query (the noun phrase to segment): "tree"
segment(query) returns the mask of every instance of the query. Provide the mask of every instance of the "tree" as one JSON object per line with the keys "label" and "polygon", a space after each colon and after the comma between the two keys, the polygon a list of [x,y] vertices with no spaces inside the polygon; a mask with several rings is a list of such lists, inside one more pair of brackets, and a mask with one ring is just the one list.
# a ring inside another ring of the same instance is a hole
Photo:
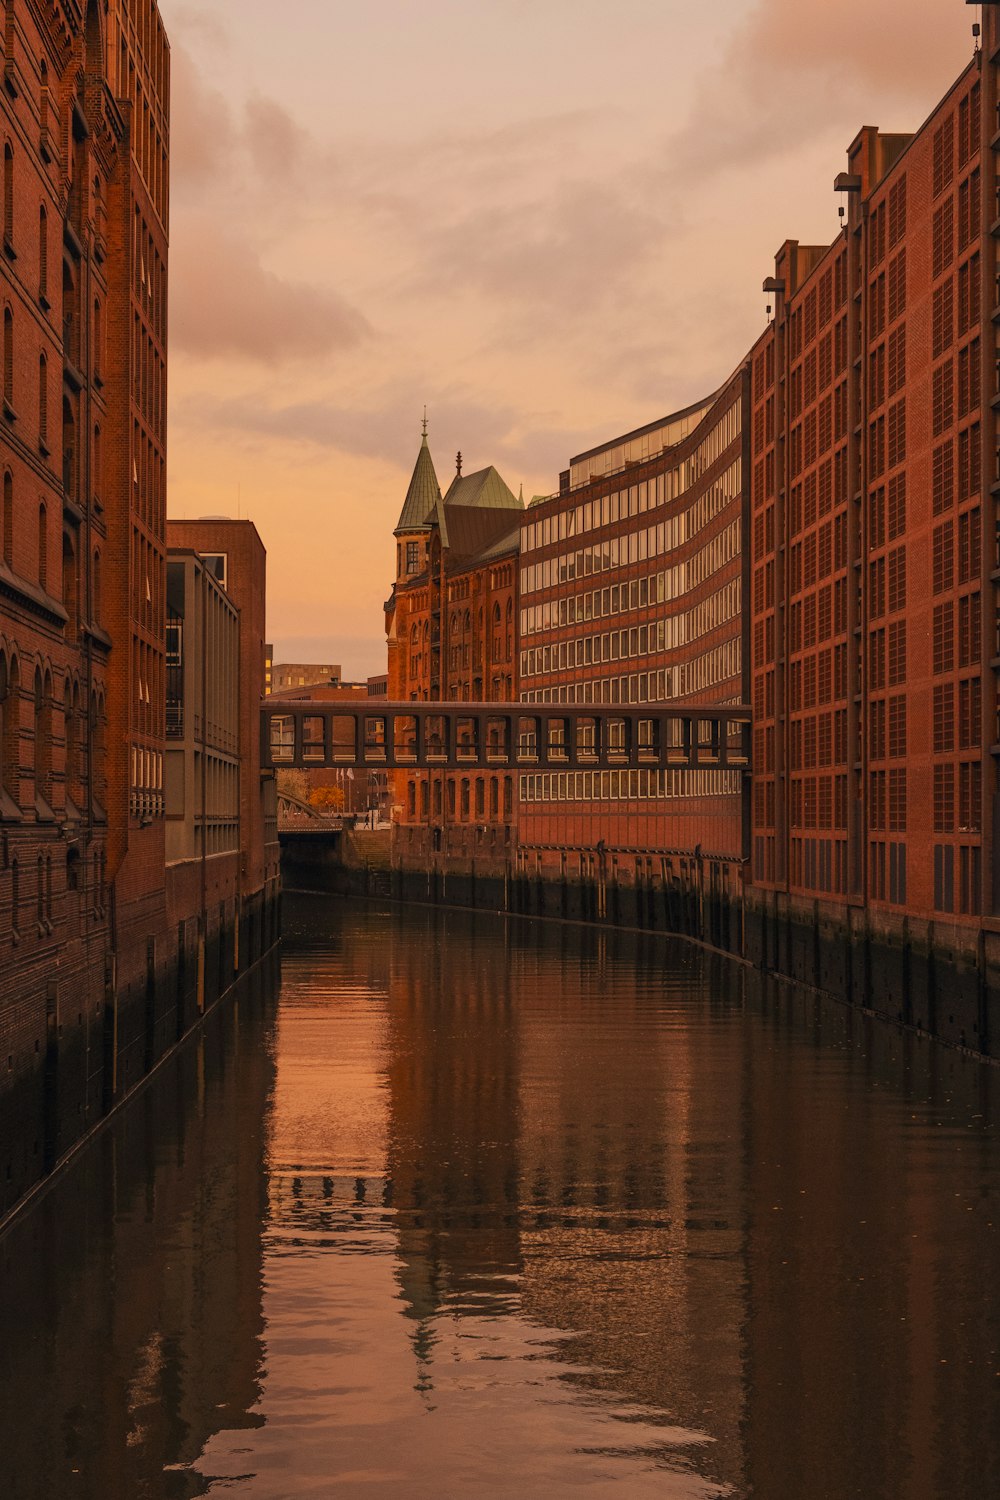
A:
{"label": "tree", "polygon": [[340,786],[328,784],[314,788],[309,794],[308,799],[311,806],[326,816],[332,816],[342,811],[345,804],[345,798],[343,790]]}

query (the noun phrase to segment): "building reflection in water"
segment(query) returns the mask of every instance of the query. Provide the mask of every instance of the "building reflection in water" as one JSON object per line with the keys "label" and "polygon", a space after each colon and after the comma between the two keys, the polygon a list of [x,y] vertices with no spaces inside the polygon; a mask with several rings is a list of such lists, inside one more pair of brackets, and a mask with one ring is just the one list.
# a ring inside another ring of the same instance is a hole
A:
{"label": "building reflection in water", "polygon": [[410,914],[397,917],[389,964],[389,1160],[401,1252],[400,1277],[424,1388],[433,1387],[436,1343],[454,1319],[493,1313],[553,1333],[546,1349],[566,1363],[566,1380],[583,1391],[601,1390],[709,1443],[686,1451],[693,1469],[737,1494],[914,1497],[983,1493],[984,1479],[1000,1487],[1000,1295],[983,1296],[984,1273],[996,1260],[998,1168],[995,1071],[801,991],[663,943],[574,929],[429,914],[419,939]]}
{"label": "building reflection in water", "polygon": [[143,1496],[186,1497],[205,1493],[205,1482],[188,1468],[217,1429],[252,1429],[264,1419],[258,1414],[263,1356],[261,1233],[266,1206],[264,1163],[267,1113],[274,1079],[273,1025],[277,964],[248,975],[237,1003],[210,1017],[200,1038],[183,1050],[53,1186],[43,1200],[0,1242],[0,1491],[11,1500],[134,1500]]}
{"label": "building reflection in water", "polygon": [[280,1008],[259,993],[218,1017],[0,1245],[0,1492],[20,1500],[184,1500],[220,1487],[254,1500],[334,1492],[415,1500],[498,1492],[528,1500],[578,1492],[707,1500],[718,1495],[928,1500],[1000,1493],[1000,1295],[994,1278],[1000,1173],[995,1070],[679,944],[429,909],[291,900]]}

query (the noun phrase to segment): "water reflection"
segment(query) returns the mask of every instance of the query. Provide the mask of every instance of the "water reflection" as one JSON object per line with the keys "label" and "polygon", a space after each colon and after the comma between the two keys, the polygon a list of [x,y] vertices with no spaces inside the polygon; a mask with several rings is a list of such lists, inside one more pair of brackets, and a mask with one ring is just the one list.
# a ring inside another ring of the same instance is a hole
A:
{"label": "water reflection", "polygon": [[237,1004],[211,1018],[197,1044],[188,1047],[78,1160],[0,1244],[0,1492],[11,1500],[133,1500],[203,1494],[206,1485],[186,1470],[217,1430],[258,1427],[263,1349],[261,1226],[265,1209],[264,1128],[274,1074],[272,1038],[275,976],[260,968],[246,981]]}
{"label": "water reflection", "polygon": [[1,1246],[0,1491],[15,1497],[181,1497],[228,1492],[266,1500],[289,1496],[750,1496],[936,1500],[1000,1490],[1000,1293],[995,1286],[998,1149],[995,1071],[681,947],[551,926],[417,910],[339,909],[305,898],[294,901],[278,1011],[260,993],[174,1066]]}

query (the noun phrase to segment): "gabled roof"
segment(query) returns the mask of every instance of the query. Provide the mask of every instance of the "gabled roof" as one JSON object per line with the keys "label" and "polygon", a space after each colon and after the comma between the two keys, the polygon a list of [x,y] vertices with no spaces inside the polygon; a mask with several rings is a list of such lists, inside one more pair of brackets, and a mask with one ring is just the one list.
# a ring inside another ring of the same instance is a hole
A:
{"label": "gabled roof", "polygon": [[494,467],[490,467],[473,474],[455,477],[445,497],[445,503],[449,508],[453,505],[485,509],[524,510],[523,502],[514,495]]}
{"label": "gabled roof", "polygon": [[512,526],[511,513],[496,508],[449,504],[441,507],[444,512],[447,528],[447,546],[452,557],[479,561],[486,553],[493,552],[498,542],[516,536],[519,529]]}
{"label": "gabled roof", "polygon": [[425,431],[421,445],[395,533],[418,531],[426,529],[429,516],[442,496],[429,449]]}

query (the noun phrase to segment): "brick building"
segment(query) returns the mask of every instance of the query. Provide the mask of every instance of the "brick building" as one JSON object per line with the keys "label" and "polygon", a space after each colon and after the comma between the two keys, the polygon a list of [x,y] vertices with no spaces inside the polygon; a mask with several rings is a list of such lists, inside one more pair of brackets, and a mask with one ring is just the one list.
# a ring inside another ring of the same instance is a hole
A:
{"label": "brick building", "polygon": [[[3,858],[0,862],[0,925],[12,947],[2,1019],[10,1100],[27,1097],[38,1124],[21,1160],[7,1160],[0,1205],[17,1197],[45,1161],[50,1164],[101,1106],[104,996],[107,976],[124,984],[146,973],[146,935],[162,928],[162,615],[164,472],[168,49],[155,5],[69,1],[46,7],[8,0],[2,39],[4,78],[0,107],[4,166],[2,408],[0,426],[3,496],[0,589],[0,695]],[[141,1052],[122,1032],[114,1088],[139,1075]],[[57,1050],[61,1105],[42,1106],[36,1076],[43,1063],[54,1076]]]}
{"label": "brick building", "polygon": [[[388,641],[388,697],[393,701],[460,701],[483,703],[517,701],[516,651],[517,563],[523,507],[493,466],[468,476],[459,471],[442,498],[425,432],[397,527],[396,580],[385,612]],[[504,863],[509,856],[515,813],[515,785],[511,774],[429,772],[417,774],[397,773],[391,780],[394,787],[395,850],[402,861],[440,853],[449,862]]]}
{"label": "brick building", "polygon": [[[165,856],[165,475],[169,49],[152,0],[6,0],[2,32],[3,86],[0,92],[4,185],[0,278],[3,326],[0,426],[0,944],[6,947],[0,1022],[0,1054],[6,1061],[0,1095],[0,1215],[140,1078],[189,1025],[196,1011],[196,948],[168,898]],[[209,999],[233,977],[220,946]]]}
{"label": "brick building", "polygon": [[[845,230],[829,248],[784,244],[766,288],[773,298],[774,320],[752,353],[754,807],[752,876],[764,909],[783,918],[817,899],[893,934],[904,916],[921,945],[945,930],[959,947],[998,909],[992,833],[996,807],[996,592],[997,356],[996,152],[982,149],[997,129],[999,27],[996,6],[983,7],[984,46],[913,137],[862,130],[848,150],[847,170],[835,183],[847,204]],[[971,1042],[977,1025],[954,1023]]]}
{"label": "brick building", "polygon": [[[721,390],[697,405],[573,458],[560,494],[532,505],[521,519],[520,682],[522,702],[579,704],[744,703],[743,608],[744,463],[746,376],[742,367]],[[521,776],[518,835],[520,865],[527,871],[631,879],[638,874],[739,894],[744,846],[743,796],[737,773],[709,769],[693,771],[546,771]]]}
{"label": "brick building", "polygon": [[281,693],[287,690],[313,685],[338,684],[342,679],[342,670],[339,664],[274,663],[271,669],[271,680],[270,689],[275,693]]}

